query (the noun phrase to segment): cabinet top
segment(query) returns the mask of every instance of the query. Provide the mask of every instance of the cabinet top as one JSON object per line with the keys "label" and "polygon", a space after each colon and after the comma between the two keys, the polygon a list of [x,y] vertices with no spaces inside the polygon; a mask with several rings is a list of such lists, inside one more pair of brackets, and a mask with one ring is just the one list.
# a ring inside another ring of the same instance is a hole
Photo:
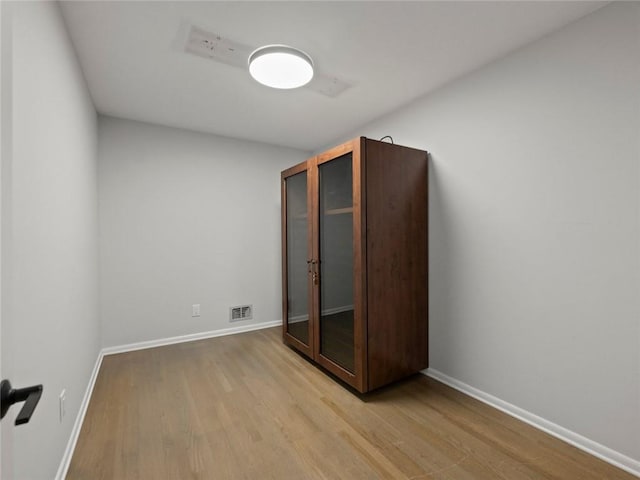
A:
{"label": "cabinet top", "polygon": [[306,170],[312,163],[320,164],[348,153],[352,153],[361,159],[366,161],[366,153],[368,149],[383,149],[395,155],[392,155],[398,159],[398,153],[405,151],[419,152],[428,157],[428,151],[384,141],[382,139],[391,138],[390,136],[382,137],[379,141],[362,136],[350,140],[317,154],[294,166],[282,171],[281,176],[283,179]]}

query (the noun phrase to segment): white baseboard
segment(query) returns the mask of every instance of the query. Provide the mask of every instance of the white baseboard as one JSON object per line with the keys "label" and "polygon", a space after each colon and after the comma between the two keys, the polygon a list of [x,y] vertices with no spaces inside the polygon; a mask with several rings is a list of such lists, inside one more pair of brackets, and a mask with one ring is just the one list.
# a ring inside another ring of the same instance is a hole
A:
{"label": "white baseboard", "polygon": [[420,372],[439,381],[501,411],[553,436],[582,450],[633,475],[640,477],[640,461],[634,459],[618,452],[554,423],[460,381],[434,369],[430,368]]}
{"label": "white baseboard", "polygon": [[125,345],[103,348],[98,354],[89,382],[62,459],[54,480],[62,480],[66,477],[87,410],[93,391],[103,358],[107,355],[115,354],[167,345],[223,336],[246,332],[268,328],[282,325],[282,320],[273,321],[233,327],[211,331],[129,344]]}
{"label": "white baseboard", "polygon": [[223,336],[252,331],[282,325],[282,320],[275,320],[275,321],[256,323],[197,333],[134,343],[104,348],[101,352],[105,355],[109,355],[162,346]]}
{"label": "white baseboard", "polygon": [[71,460],[82,426],[95,384],[102,361],[103,356],[102,351],[99,352],[82,401],[68,442],[61,462],[54,480],[62,480],[66,477]]}

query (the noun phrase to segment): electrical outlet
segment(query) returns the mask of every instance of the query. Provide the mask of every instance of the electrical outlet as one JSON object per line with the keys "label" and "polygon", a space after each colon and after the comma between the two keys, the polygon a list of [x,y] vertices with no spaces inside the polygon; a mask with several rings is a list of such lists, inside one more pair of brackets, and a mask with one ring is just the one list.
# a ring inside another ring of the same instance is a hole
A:
{"label": "electrical outlet", "polygon": [[200,304],[193,304],[192,307],[192,317],[199,317],[200,315]]}
{"label": "electrical outlet", "polygon": [[66,389],[63,389],[59,396],[59,421],[62,422],[64,417],[66,413],[66,409],[65,405],[66,399]]}

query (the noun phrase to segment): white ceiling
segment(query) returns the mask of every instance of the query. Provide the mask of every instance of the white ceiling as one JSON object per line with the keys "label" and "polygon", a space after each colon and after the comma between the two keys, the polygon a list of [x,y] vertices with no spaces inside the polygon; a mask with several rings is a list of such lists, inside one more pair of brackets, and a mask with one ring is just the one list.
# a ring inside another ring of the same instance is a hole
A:
{"label": "white ceiling", "polygon": [[[148,122],[310,150],[317,149],[465,73],[470,72],[603,6],[605,2],[402,2],[98,2],[62,2],[63,15],[79,57],[95,106],[100,113]],[[272,90],[252,80],[246,69],[219,63],[182,51],[186,24],[193,24],[231,40],[252,47],[276,43],[290,44],[309,53],[321,75],[334,76],[352,86],[334,99],[307,88],[290,91]]]}

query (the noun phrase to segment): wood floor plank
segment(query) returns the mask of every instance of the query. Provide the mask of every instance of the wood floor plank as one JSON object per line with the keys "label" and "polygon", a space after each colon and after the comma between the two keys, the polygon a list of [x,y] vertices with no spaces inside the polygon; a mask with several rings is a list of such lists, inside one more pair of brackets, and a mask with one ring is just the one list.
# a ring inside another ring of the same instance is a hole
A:
{"label": "wood floor plank", "polygon": [[476,480],[632,480],[633,476],[478,401],[421,374],[361,397],[343,386],[282,343],[278,328],[108,356],[104,359],[66,479],[70,480],[99,479],[226,479],[331,480],[335,479]]}

